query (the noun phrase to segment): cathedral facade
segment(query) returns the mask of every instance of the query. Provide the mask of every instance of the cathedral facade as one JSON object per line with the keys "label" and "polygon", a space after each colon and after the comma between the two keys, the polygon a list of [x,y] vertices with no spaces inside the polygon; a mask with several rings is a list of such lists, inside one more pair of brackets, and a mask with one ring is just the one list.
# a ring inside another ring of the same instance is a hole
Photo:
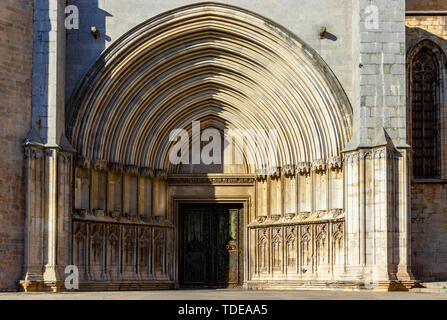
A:
{"label": "cathedral facade", "polygon": [[67,270],[75,271],[80,290],[132,290],[190,288],[294,289],[298,288],[408,290],[421,281],[447,280],[447,94],[447,5],[446,1],[362,0],[257,1],[237,0],[215,2],[130,0],[6,0],[1,3],[0,104],[5,126],[0,133],[1,150],[0,183],[0,290],[51,291],[67,290]]}

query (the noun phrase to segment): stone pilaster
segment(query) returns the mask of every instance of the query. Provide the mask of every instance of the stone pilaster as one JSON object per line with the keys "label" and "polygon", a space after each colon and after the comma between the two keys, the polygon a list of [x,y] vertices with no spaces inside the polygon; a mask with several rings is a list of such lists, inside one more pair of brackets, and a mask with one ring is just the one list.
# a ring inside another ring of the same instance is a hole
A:
{"label": "stone pilaster", "polygon": [[74,151],[63,138],[58,147],[46,147],[42,142],[35,131],[32,129],[24,145],[25,150],[26,166],[25,182],[26,188],[26,198],[25,253],[24,278],[19,282],[26,291],[60,290],[63,283],[65,266],[71,263],[70,253],[71,249],[71,195],[72,159]]}
{"label": "stone pilaster", "polygon": [[43,187],[44,167],[44,151],[42,147],[39,143],[25,143],[25,188],[26,192],[25,196],[26,202],[25,237],[24,278],[20,283],[26,291],[35,291],[40,290],[43,282],[44,260],[44,251],[43,253],[44,243],[43,232],[44,226],[44,191]]}
{"label": "stone pilaster", "polygon": [[407,159],[406,150],[399,150],[395,148],[385,131],[386,144],[377,144],[368,148],[364,147],[355,150],[345,151],[344,156],[346,223],[346,258],[347,276],[353,279],[364,283],[365,287],[380,290],[406,290],[414,283],[413,278],[409,270],[409,260],[410,250],[409,245],[408,176],[406,168]]}

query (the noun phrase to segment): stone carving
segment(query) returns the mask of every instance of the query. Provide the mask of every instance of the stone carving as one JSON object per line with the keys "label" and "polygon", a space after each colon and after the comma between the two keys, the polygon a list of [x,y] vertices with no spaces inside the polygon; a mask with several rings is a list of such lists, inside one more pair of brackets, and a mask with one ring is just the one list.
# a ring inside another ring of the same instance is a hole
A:
{"label": "stone carving", "polygon": [[139,173],[139,168],[137,166],[131,165],[128,165],[124,166],[124,171],[126,174],[133,175],[137,176]]}
{"label": "stone carving", "polygon": [[117,163],[109,162],[108,164],[108,168],[111,172],[118,173],[122,173],[123,171],[123,166],[121,164]]}
{"label": "stone carving", "polygon": [[329,168],[333,170],[338,169],[342,169],[343,161],[342,162],[342,157],[331,157],[333,158],[329,158],[328,163],[327,163]]}
{"label": "stone carving", "polygon": [[343,209],[331,209],[330,212],[330,216],[331,214],[332,218],[340,218],[344,216],[344,214]]}
{"label": "stone carving", "polygon": [[299,174],[309,174],[311,170],[311,163],[309,162],[301,162],[297,164],[296,169],[297,170]]}
{"label": "stone carving", "polygon": [[272,167],[270,168],[269,169],[269,174],[272,179],[279,179],[281,176],[281,167]]}
{"label": "stone carving", "polygon": [[85,209],[74,209],[73,214],[73,218],[83,218],[87,216],[87,210]]}
{"label": "stone carving", "polygon": [[268,174],[268,170],[264,168],[265,169],[257,169],[256,175],[256,179],[259,181],[263,181],[267,180]]}
{"label": "stone carving", "polygon": [[167,180],[169,184],[247,184],[251,185],[255,183],[255,178],[248,178],[226,177],[218,178],[208,177],[171,177]]}
{"label": "stone carving", "polygon": [[152,168],[146,167],[140,167],[139,169],[139,173],[142,177],[149,178],[153,178],[154,176],[154,170]]}
{"label": "stone carving", "polygon": [[288,164],[290,165],[285,165],[282,169],[282,171],[285,177],[290,177],[295,176],[296,170],[296,166],[292,164]]}
{"label": "stone carving", "polygon": [[160,179],[165,180],[167,179],[167,171],[163,169],[157,169],[155,170],[154,171],[154,176],[156,179]]}
{"label": "stone carving", "polygon": [[169,239],[173,236],[173,228],[152,227],[105,223],[99,222],[73,221],[73,263],[77,265],[80,270],[81,281],[126,280],[133,280],[137,279],[148,280],[170,280],[172,276],[167,268],[168,260],[173,258],[167,255],[171,250],[172,243]]}
{"label": "stone carving", "polygon": [[319,160],[314,160],[312,163],[312,170],[317,172],[321,171],[325,171],[326,169],[326,161],[323,159],[317,159]]}
{"label": "stone carving", "polygon": [[93,170],[101,171],[105,171],[107,168],[107,162],[106,160],[96,159],[91,162],[91,166]]}
{"label": "stone carving", "polygon": [[75,166],[80,167],[78,168],[83,168],[87,169],[90,168],[90,160],[88,158],[78,155],[75,159]]}

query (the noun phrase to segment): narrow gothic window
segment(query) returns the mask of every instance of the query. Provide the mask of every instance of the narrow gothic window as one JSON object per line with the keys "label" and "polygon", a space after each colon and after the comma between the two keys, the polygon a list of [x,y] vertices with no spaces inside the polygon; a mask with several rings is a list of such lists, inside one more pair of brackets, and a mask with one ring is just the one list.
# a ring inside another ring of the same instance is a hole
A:
{"label": "narrow gothic window", "polygon": [[414,58],[412,64],[411,85],[412,109],[411,113],[412,117],[412,145],[414,153],[413,156],[413,176],[419,178],[431,178],[439,176],[438,151],[438,121],[439,99],[439,85],[438,64],[435,57],[427,50],[422,49]]}

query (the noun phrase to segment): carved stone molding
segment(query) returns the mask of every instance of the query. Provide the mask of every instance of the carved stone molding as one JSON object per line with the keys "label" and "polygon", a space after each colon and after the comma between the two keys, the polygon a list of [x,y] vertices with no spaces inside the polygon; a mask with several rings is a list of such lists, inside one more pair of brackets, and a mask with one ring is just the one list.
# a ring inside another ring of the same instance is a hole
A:
{"label": "carved stone molding", "polygon": [[75,159],[75,165],[80,168],[84,168],[86,169],[90,168],[90,159],[86,158],[86,157],[78,155]]}
{"label": "carved stone molding", "polygon": [[26,145],[28,146],[25,146],[25,158],[28,159],[42,159],[43,157],[43,150],[40,148],[34,147],[30,145]]}
{"label": "carved stone molding", "polygon": [[325,171],[326,169],[326,160],[322,159],[317,159],[312,162],[312,170],[317,172],[321,171]]}
{"label": "carved stone molding", "polygon": [[122,173],[123,171],[123,166],[121,164],[117,163],[112,163],[110,162],[109,161],[108,166],[109,171],[116,173]]}
{"label": "carved stone molding", "polygon": [[331,214],[332,218],[337,218],[344,217],[344,213],[343,209],[331,209],[330,212],[330,216]]}
{"label": "carved stone molding", "polygon": [[74,209],[72,213],[72,217],[78,221],[85,221],[106,223],[121,224],[125,225],[132,224],[144,225],[151,226],[170,227],[170,228],[174,227],[173,223],[163,217],[141,216],[136,213],[123,213],[122,215],[120,211],[110,211],[107,215],[104,210],[100,209],[95,209],[90,212],[85,209]]}
{"label": "carved stone molding", "polygon": [[311,170],[311,163],[309,162],[299,162],[296,167],[297,170],[299,174],[309,174]]}
{"label": "carved stone molding", "polygon": [[290,177],[295,176],[296,172],[296,166],[292,164],[287,164],[289,165],[285,165],[282,169],[282,171],[285,177]]}
{"label": "carved stone molding", "polygon": [[62,152],[61,151],[58,155],[58,161],[64,163],[70,163],[72,158],[72,153]]}
{"label": "carved stone molding", "polygon": [[137,166],[131,165],[128,165],[124,166],[124,171],[126,174],[133,175],[138,175],[139,173],[139,168]]}
{"label": "carved stone molding", "polygon": [[329,158],[327,163],[329,168],[333,170],[337,169],[341,169],[343,165],[342,157],[331,157],[333,158]]}
{"label": "carved stone molding", "polygon": [[401,155],[399,151],[393,147],[388,146],[379,147],[368,149],[363,149],[352,152],[346,153],[344,156],[344,161],[347,163],[354,163],[360,160],[371,159],[398,159]]}
{"label": "carved stone molding", "polygon": [[102,218],[106,217],[105,210],[101,209],[94,209],[93,211],[93,215],[96,217]]}
{"label": "carved stone molding", "polygon": [[279,179],[281,176],[281,167],[272,167],[270,168],[269,169],[269,174],[272,179]]}
{"label": "carved stone molding", "polygon": [[301,212],[298,214],[293,214],[282,216],[272,216],[268,217],[262,216],[253,221],[248,224],[248,227],[252,228],[259,227],[275,226],[286,225],[293,225],[308,224],[326,222],[334,222],[343,221],[344,217],[343,214],[338,211],[334,212],[339,215],[335,216],[332,211],[328,212],[324,210],[313,212]]}
{"label": "carved stone molding", "polygon": [[105,160],[100,159],[96,159],[91,161],[91,166],[93,170],[101,171],[105,171],[107,168],[107,161]]}
{"label": "carved stone molding", "polygon": [[167,179],[167,171],[163,169],[155,169],[154,172],[154,176],[156,179],[160,179],[165,180]]}
{"label": "carved stone molding", "polygon": [[73,213],[73,217],[76,218],[85,218],[83,217],[87,216],[87,209],[74,209]]}
{"label": "carved stone molding", "polygon": [[153,178],[154,176],[154,170],[152,168],[146,167],[140,167],[139,170],[139,174],[143,177],[149,178]]}
{"label": "carved stone molding", "polygon": [[251,185],[255,183],[255,178],[243,177],[240,178],[236,177],[168,177],[168,184],[217,184],[215,185],[222,184],[240,184]]}
{"label": "carved stone molding", "polygon": [[256,179],[260,181],[264,181],[267,180],[268,174],[268,169],[263,168],[261,169],[257,169],[256,175]]}

